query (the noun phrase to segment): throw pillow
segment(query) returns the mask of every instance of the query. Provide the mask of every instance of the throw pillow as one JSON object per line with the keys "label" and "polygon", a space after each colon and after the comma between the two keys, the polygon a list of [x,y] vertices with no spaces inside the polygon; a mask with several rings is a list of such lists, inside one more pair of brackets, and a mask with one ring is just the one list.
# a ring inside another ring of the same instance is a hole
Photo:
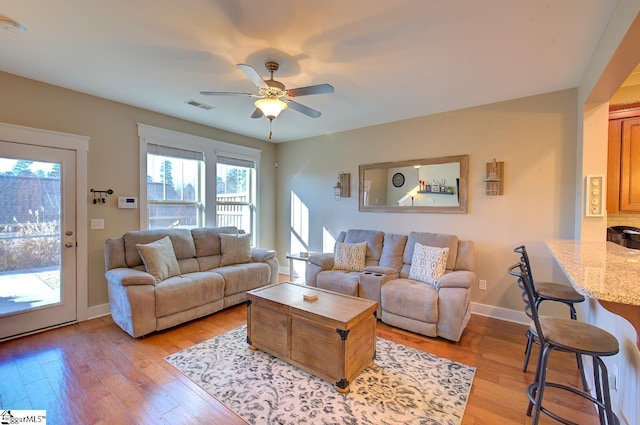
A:
{"label": "throw pillow", "polygon": [[419,243],[415,243],[414,252],[409,274],[409,278],[434,285],[435,286],[439,278],[444,274],[446,267],[449,250],[449,248],[441,248],[423,245]]}
{"label": "throw pillow", "polygon": [[336,270],[359,271],[363,271],[365,266],[365,261],[367,246],[367,242],[355,243],[347,243],[337,242],[334,258],[334,264],[333,269]]}
{"label": "throw pillow", "polygon": [[220,234],[221,252],[222,256],[220,266],[248,263],[252,261],[250,252],[251,238],[250,234]]}
{"label": "throw pillow", "polygon": [[180,275],[180,269],[175,254],[172,243],[169,237],[165,236],[164,238],[147,244],[135,244],[138,250],[145,267],[146,272],[154,276],[156,283],[173,276]]}

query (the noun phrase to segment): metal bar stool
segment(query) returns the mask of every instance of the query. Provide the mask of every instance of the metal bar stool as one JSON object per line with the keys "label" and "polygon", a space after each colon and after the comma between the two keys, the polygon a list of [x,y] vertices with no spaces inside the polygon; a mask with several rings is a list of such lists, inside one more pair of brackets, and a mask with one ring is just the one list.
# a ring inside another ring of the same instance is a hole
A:
{"label": "metal bar stool", "polygon": [[[533,283],[535,292],[535,307],[538,308],[543,301],[553,301],[563,303],[569,307],[570,315],[571,319],[577,320],[577,316],[574,304],[582,302],[586,299],[569,286],[551,282],[537,282],[534,280],[528,255],[525,246],[522,245],[514,249],[514,252],[520,254],[521,260],[526,266],[528,274],[529,280]],[[523,364],[522,371],[526,373],[534,341],[534,335],[527,329],[526,334],[528,339],[525,351],[525,358]],[[581,355],[576,355],[576,361],[582,377],[583,389],[587,390],[588,386],[583,370],[582,359]]]}
{"label": "metal bar stool", "polygon": [[[507,273],[518,278],[517,282],[522,292],[522,297],[525,304],[525,312],[531,320],[529,328],[541,346],[534,381],[527,389],[529,404],[526,415],[532,416],[532,425],[538,424],[541,412],[564,424],[576,424],[558,415],[543,406],[543,398],[546,387],[550,387],[571,392],[594,403],[597,407],[601,425],[617,425],[621,422],[612,410],[608,379],[608,374],[606,366],[601,357],[616,355],[619,350],[618,340],[614,336],[600,328],[575,320],[553,317],[539,317],[536,305],[535,289],[531,280],[524,262],[520,262],[509,268]],[[581,391],[568,385],[547,381],[547,369],[550,355],[553,350],[592,357],[596,398],[587,391]]]}

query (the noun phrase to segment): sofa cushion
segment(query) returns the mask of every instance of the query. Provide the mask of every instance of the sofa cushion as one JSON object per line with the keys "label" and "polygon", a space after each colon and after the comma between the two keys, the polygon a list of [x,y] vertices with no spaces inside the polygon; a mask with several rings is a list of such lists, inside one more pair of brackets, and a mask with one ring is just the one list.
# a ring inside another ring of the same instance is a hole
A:
{"label": "sofa cushion", "polygon": [[220,234],[220,239],[222,258],[221,256],[220,266],[248,263],[252,261],[250,252],[251,244],[251,236],[248,234]]}
{"label": "sofa cushion", "polygon": [[156,317],[162,317],[177,313],[209,303],[223,299],[224,283],[223,277],[219,274],[214,272],[197,272],[169,278],[156,285]]}
{"label": "sofa cushion", "polygon": [[449,247],[446,270],[454,270],[456,264],[458,248],[458,237],[454,235],[436,233],[418,232],[412,232],[408,235],[408,239],[403,258],[404,264],[410,264],[413,256],[414,247],[415,243],[420,243],[426,246],[440,247],[442,248]]}
{"label": "sofa cushion", "polygon": [[384,232],[375,230],[366,230],[350,229],[345,232],[341,232],[344,238],[338,237],[337,242],[353,243],[366,242],[367,244],[366,261],[366,265],[377,265],[381,257],[382,253],[384,236]]}
{"label": "sofa cushion", "polygon": [[146,272],[150,274],[155,278],[156,282],[160,282],[170,277],[175,276],[180,274],[180,270],[170,238],[168,236],[147,244],[135,244],[144,263]]}
{"label": "sofa cushion", "polygon": [[220,234],[238,234],[239,230],[233,226],[226,226],[228,227],[208,228],[194,228],[190,230],[194,241],[197,257],[204,257],[208,256],[221,255]]}
{"label": "sofa cushion", "polygon": [[474,241],[464,241],[460,240],[458,244],[458,254],[456,262],[455,270],[459,270],[474,271],[475,267],[474,248]]}
{"label": "sofa cushion", "polygon": [[244,264],[239,264],[220,267],[213,271],[223,276],[225,284],[224,293],[225,297],[251,290],[270,283],[271,273],[271,267],[266,263],[248,263]]}
{"label": "sofa cushion", "polygon": [[189,229],[152,229],[150,230],[141,230],[126,232],[123,236],[126,264],[131,268],[144,264],[135,245],[139,244],[146,244],[161,239],[166,236],[170,237],[177,260],[195,257],[195,245]]}
{"label": "sofa cushion", "polygon": [[379,265],[383,267],[387,267],[395,269],[399,271],[403,265],[403,256],[407,241],[407,235],[385,233],[384,236],[382,254],[380,258]]}
{"label": "sofa cushion", "polygon": [[364,270],[365,264],[365,258],[367,247],[367,242],[353,243],[348,243],[336,242],[333,270],[360,271]]}
{"label": "sofa cushion", "polygon": [[438,323],[438,293],[433,286],[424,284],[413,280],[402,278],[387,281],[381,288],[381,305],[383,310],[399,316],[410,318],[419,321],[429,323]]}
{"label": "sofa cushion", "polygon": [[416,243],[414,247],[414,252],[411,263],[409,278],[435,285],[440,278],[445,272],[449,248],[440,248],[428,246]]}
{"label": "sofa cushion", "polygon": [[359,297],[359,280],[360,272],[350,272],[342,270],[327,270],[318,274],[317,279],[317,287],[323,289],[348,295]]}

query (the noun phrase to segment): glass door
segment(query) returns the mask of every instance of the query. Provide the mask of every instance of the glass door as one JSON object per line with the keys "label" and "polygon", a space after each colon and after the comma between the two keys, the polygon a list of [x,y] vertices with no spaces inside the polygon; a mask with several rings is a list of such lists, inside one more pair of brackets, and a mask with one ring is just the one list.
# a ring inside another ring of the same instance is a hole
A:
{"label": "glass door", "polygon": [[69,150],[36,146],[0,141],[0,339],[6,338],[77,320],[76,309],[75,172],[75,153]]}

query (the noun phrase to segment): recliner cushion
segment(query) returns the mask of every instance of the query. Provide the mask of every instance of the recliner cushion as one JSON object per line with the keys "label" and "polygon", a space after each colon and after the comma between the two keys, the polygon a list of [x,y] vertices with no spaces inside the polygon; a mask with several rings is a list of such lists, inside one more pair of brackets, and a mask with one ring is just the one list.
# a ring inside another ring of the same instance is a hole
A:
{"label": "recliner cushion", "polygon": [[226,266],[222,266],[211,271],[223,276],[225,285],[224,292],[225,297],[251,290],[270,283],[271,269],[269,265],[265,263],[246,263]]}
{"label": "recliner cushion", "polygon": [[156,317],[163,317],[219,300],[223,299],[224,281],[222,276],[214,272],[198,272],[169,278],[157,284],[155,288],[156,302]]}
{"label": "recliner cushion", "polygon": [[[346,231],[344,239],[340,242],[350,243],[367,242],[366,261],[366,265],[377,265],[382,255],[384,232],[372,230],[365,230],[351,229]],[[370,262],[376,262],[373,264]]]}
{"label": "recliner cushion", "polygon": [[408,239],[403,258],[404,264],[410,264],[413,256],[415,243],[420,243],[427,246],[440,247],[442,248],[449,247],[446,270],[455,270],[458,250],[458,237],[454,235],[450,235],[437,233],[419,232],[412,232],[408,235]]}
{"label": "recliner cushion", "polygon": [[358,272],[350,272],[342,270],[327,270],[319,273],[317,277],[317,286],[318,288],[340,293],[347,295],[358,296],[359,279],[360,273]]}
{"label": "recliner cushion", "polygon": [[381,305],[383,310],[399,316],[410,318],[419,321],[429,323],[438,323],[438,293],[434,287],[411,279],[400,278],[386,282],[381,288]]}
{"label": "recliner cushion", "polygon": [[221,249],[220,234],[234,234],[243,233],[233,226],[226,226],[228,227],[205,228],[194,228],[190,230],[193,238],[196,252],[196,257],[201,257],[221,255]]}

